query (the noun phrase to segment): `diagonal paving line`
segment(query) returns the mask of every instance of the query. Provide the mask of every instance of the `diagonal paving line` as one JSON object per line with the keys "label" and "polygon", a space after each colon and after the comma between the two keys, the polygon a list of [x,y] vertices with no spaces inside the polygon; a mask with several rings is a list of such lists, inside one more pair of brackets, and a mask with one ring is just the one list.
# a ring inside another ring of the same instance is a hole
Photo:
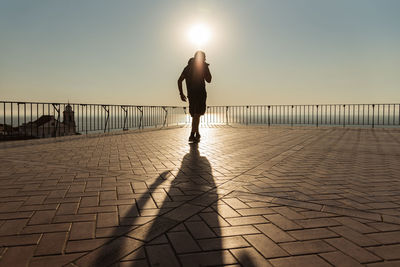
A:
{"label": "diagonal paving line", "polygon": [[[232,179],[222,183],[215,187],[192,199],[187,201],[168,212],[130,231],[123,236],[118,237],[73,261],[78,266],[89,266],[100,257],[102,261],[105,265],[112,264],[127,255],[143,246],[148,242],[153,240],[184,221],[207,208],[217,201],[227,196],[243,185],[244,182],[240,181],[240,176],[250,174],[252,170],[265,170],[266,167],[270,168],[286,158],[300,150],[307,144],[320,137],[321,133],[310,136],[291,146],[282,152],[281,147],[277,147],[270,158],[255,166],[236,175]],[[127,249],[123,242],[131,239],[137,241],[131,246],[131,250]],[[107,251],[107,255],[103,255],[102,251]],[[122,246],[123,252],[117,249]],[[210,197],[210,194],[214,195],[216,197]],[[157,225],[153,224],[157,221]],[[119,246],[115,244],[122,244]]]}
{"label": "diagonal paving line", "polygon": [[242,197],[250,200],[268,202],[268,203],[303,208],[315,211],[331,213],[339,215],[343,215],[358,218],[370,220],[378,222],[384,222],[389,223],[396,224],[400,225],[400,218],[395,216],[388,215],[372,212],[367,212],[357,209],[343,208],[331,205],[321,204],[306,201],[289,199],[289,198],[271,196],[267,194],[250,193],[242,191],[237,190],[231,194],[231,196]]}

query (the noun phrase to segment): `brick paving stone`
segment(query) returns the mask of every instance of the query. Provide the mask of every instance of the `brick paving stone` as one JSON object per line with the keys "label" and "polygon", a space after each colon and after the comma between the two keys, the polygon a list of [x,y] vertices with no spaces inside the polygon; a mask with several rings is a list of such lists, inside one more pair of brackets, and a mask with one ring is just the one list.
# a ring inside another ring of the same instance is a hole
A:
{"label": "brick paving stone", "polygon": [[313,254],[334,251],[335,249],[322,240],[311,240],[309,241],[303,241],[284,243],[280,244],[281,247],[287,251],[292,255]]}
{"label": "brick paving stone", "polygon": [[390,232],[376,233],[368,234],[367,237],[371,238],[377,241],[382,244],[393,244],[400,243],[400,231],[395,231],[397,232]]}
{"label": "brick paving stone", "polygon": [[302,256],[290,257],[286,258],[272,259],[270,261],[273,266],[282,267],[303,266],[324,267],[331,266],[328,262],[325,261],[321,258],[315,255],[306,255]]}
{"label": "brick paving stone", "polygon": [[56,211],[54,210],[52,211],[36,211],[30,220],[28,224],[31,225],[38,224],[42,224],[51,223],[55,215]]}
{"label": "brick paving stone", "polygon": [[239,262],[240,262],[241,266],[272,266],[266,259],[257,252],[254,248],[250,247],[251,248],[242,248],[234,249],[230,250],[231,252]]}
{"label": "brick paving stone", "polygon": [[368,223],[368,226],[372,227],[378,230],[383,232],[386,231],[393,231],[400,230],[400,225],[388,223],[382,222],[375,222],[371,223]]}
{"label": "brick paving stone", "polygon": [[287,233],[274,225],[270,223],[268,224],[261,224],[255,225],[255,227],[271,239],[275,242],[286,242],[295,241],[295,239]]}
{"label": "brick paving stone", "polygon": [[92,221],[96,220],[96,214],[79,214],[75,215],[63,215],[55,216],[53,222],[56,223],[72,222],[87,221]]}
{"label": "brick paving stone", "polygon": [[286,232],[298,240],[305,240],[320,239],[334,237],[338,237],[338,234],[335,233],[326,228],[311,228],[313,229],[295,230]]}
{"label": "brick paving stone", "polygon": [[351,218],[347,217],[338,217],[333,219],[348,227],[352,229],[361,233],[370,233],[375,232],[377,231],[373,228],[365,224],[359,222]]}
{"label": "brick paving stone", "polygon": [[242,209],[238,210],[238,213],[243,216],[258,215],[272,214],[276,212],[269,208],[248,208],[246,209]]}
{"label": "brick paving stone", "polygon": [[248,208],[250,207],[238,199],[236,198],[226,198],[222,200],[232,208],[235,209],[239,209]]}
{"label": "brick paving stone", "polygon": [[29,205],[42,204],[46,198],[46,196],[42,196],[44,195],[40,196],[31,196],[26,200],[24,204],[27,205]]}
{"label": "brick paving stone", "polygon": [[259,216],[249,216],[233,218],[226,218],[226,221],[230,224],[234,226],[237,225],[242,225],[255,224],[266,223],[268,222],[264,217],[257,215]]}
{"label": "brick paving stone", "polygon": [[61,232],[57,233],[44,233],[35,252],[35,256],[46,255],[61,254],[63,250],[65,245],[65,241],[67,237],[67,232]]}
{"label": "brick paving stone", "polygon": [[372,252],[385,260],[396,260],[400,259],[400,244],[396,244],[398,245],[387,245],[383,246],[373,247],[368,248],[368,250],[370,250]]}
{"label": "brick paving stone", "polygon": [[0,236],[9,235],[14,235],[20,233],[27,223],[28,221],[28,219],[17,219],[15,220],[8,220],[3,223],[0,227]]}
{"label": "brick paving stone", "polygon": [[329,229],[347,239],[360,246],[369,246],[378,245],[379,243],[373,239],[359,233],[347,227],[343,226],[339,226],[335,227],[330,227]]}
{"label": "brick paving stone", "polygon": [[58,215],[75,214],[76,214],[78,207],[79,203],[61,203],[58,209],[56,214]]}
{"label": "brick paving stone", "polygon": [[369,264],[366,266],[373,267],[396,267],[400,266],[400,261],[384,261],[386,262],[381,262]]}
{"label": "brick paving stone", "polygon": [[74,267],[77,265],[66,265],[69,263],[82,256],[83,256],[83,253],[70,253],[72,254],[50,256],[46,256],[34,257],[30,262],[29,266],[32,267],[46,267],[63,266]]}
{"label": "brick paving stone", "polygon": [[[179,255],[179,258],[183,266],[186,267],[198,266],[227,265],[237,263],[237,261],[236,260],[228,250],[222,250],[220,251],[214,251],[197,253],[193,254],[189,254]],[[170,265],[173,266],[178,266],[176,265]]]}
{"label": "brick paving stone", "polygon": [[117,213],[98,213],[97,216],[97,227],[107,227],[118,226],[118,218]]}
{"label": "brick paving stone", "polygon": [[160,245],[146,246],[146,249],[150,265],[155,266],[179,266],[179,262],[174,253],[171,247],[167,244],[163,245]]}
{"label": "brick paving stone", "polygon": [[111,265],[130,253],[143,245],[143,243],[137,240],[131,238],[125,237],[118,237],[118,238],[86,254],[82,257],[77,259],[74,264],[78,266],[93,266],[100,265],[100,263],[105,266]]}
{"label": "brick paving stone", "polygon": [[188,228],[190,232],[196,239],[207,238],[211,238],[216,236],[214,232],[210,229],[208,225],[202,221],[196,222],[189,222],[189,221],[185,223],[186,227]]}
{"label": "brick paving stone", "polygon": [[342,266],[347,267],[358,266],[362,266],[362,265],[352,258],[343,253],[339,251],[333,251],[335,252],[331,252],[323,253],[319,254],[320,256],[330,263],[335,266]]}
{"label": "brick paving stone", "polygon": [[131,266],[140,267],[145,267],[149,266],[147,262],[148,261],[144,259],[142,260],[137,260],[121,262],[119,263],[118,267],[133,267]]}
{"label": "brick paving stone", "polygon": [[25,235],[20,235],[8,236],[0,237],[0,246],[13,246],[32,245],[36,245],[39,241],[41,237],[41,234],[23,234]]}
{"label": "brick paving stone", "polygon": [[70,240],[89,239],[95,237],[95,223],[93,222],[74,222],[72,225],[72,226],[69,237]]}
{"label": "brick paving stone", "polygon": [[247,225],[243,226],[233,226],[227,227],[213,228],[214,232],[219,236],[227,236],[242,235],[251,234],[260,233],[254,226],[250,225]]}
{"label": "brick paving stone", "polygon": [[167,244],[168,242],[168,240],[165,234],[160,236],[159,236],[147,243],[147,245],[163,244]]}
{"label": "brick paving stone", "polygon": [[316,211],[302,211],[304,212],[299,212],[306,218],[310,218],[308,219],[315,218],[332,217],[336,217],[337,215],[332,213],[328,213]]}
{"label": "brick paving stone", "polygon": [[99,198],[96,196],[92,196],[94,197],[82,197],[81,202],[80,200],[80,205],[81,209],[83,207],[92,207],[97,206],[99,202]]}
{"label": "brick paving stone", "polygon": [[365,249],[358,246],[343,238],[335,238],[331,239],[326,239],[325,241],[331,245],[335,247],[344,253],[352,257],[361,263],[367,263],[371,262],[380,261],[381,259],[369,252]]}
{"label": "brick paving stone", "polygon": [[237,217],[241,215],[228,205],[225,205],[219,204],[215,209],[217,213],[218,213],[224,218]]}
{"label": "brick paving stone", "polygon": [[316,218],[314,219],[308,219],[300,220],[296,220],[296,222],[305,228],[325,227],[330,226],[337,226],[341,224],[330,218]]}
{"label": "brick paving stone", "polygon": [[71,224],[69,223],[53,223],[53,224],[33,225],[25,226],[21,232],[23,234],[39,233],[54,232],[66,232],[70,230],[71,226]]}
{"label": "brick paving stone", "polygon": [[123,258],[122,257],[122,261],[126,261],[137,260],[144,259],[146,258],[145,251],[144,247],[142,247],[129,254]]}
{"label": "brick paving stone", "polygon": [[200,217],[211,227],[217,227],[222,226],[220,227],[226,226],[230,226],[230,224],[216,212],[202,212],[201,214],[200,212]]}
{"label": "brick paving stone", "polygon": [[17,210],[20,211],[32,211],[49,210],[53,210],[57,209],[58,205],[57,203],[53,203],[55,204],[50,204],[32,205],[26,205],[22,206]]}
{"label": "brick paving stone", "polygon": [[109,241],[109,239],[105,238],[107,239],[95,238],[97,239],[77,240],[68,241],[65,250],[66,253],[83,252],[90,251],[95,249],[105,244],[105,243]]}
{"label": "brick paving stone", "polygon": [[0,259],[0,266],[8,266],[19,267],[28,266],[28,264],[30,260],[33,255],[35,248],[35,246],[20,246],[18,247],[13,247],[7,248],[6,252],[5,253]]}
{"label": "brick paving stone", "polygon": [[25,218],[30,218],[32,216],[33,212],[34,211],[29,211],[27,212],[16,212],[4,213],[0,213],[0,220],[16,219]]}
{"label": "brick paving stone", "polygon": [[198,242],[201,248],[206,251],[211,250],[228,249],[246,247],[250,246],[249,244],[243,237],[239,236],[232,236],[230,237],[212,238],[208,239],[204,239],[198,240]]}
{"label": "brick paving stone", "polygon": [[270,215],[264,215],[264,217],[283,230],[291,230],[302,229],[303,227],[291,220],[290,220],[283,216],[279,214],[272,214]]}
{"label": "brick paving stone", "polygon": [[272,209],[283,216],[284,216],[289,219],[305,219],[305,216],[300,213],[299,213],[288,207],[273,207]]}
{"label": "brick paving stone", "polygon": [[95,207],[85,207],[79,208],[78,214],[85,214],[90,213],[88,214],[99,213],[115,212],[117,211],[117,207],[115,206],[99,206]]}
{"label": "brick paving stone", "polygon": [[186,231],[185,225],[182,223],[172,228],[169,232],[179,232]]}
{"label": "brick paving stone", "polygon": [[243,237],[257,250],[266,258],[275,258],[279,257],[288,256],[288,253],[281,248],[277,245],[270,239],[264,235],[262,234],[259,234],[255,235],[247,235]]}
{"label": "brick paving stone", "polygon": [[187,253],[199,251],[201,250],[191,235],[187,232],[171,232],[173,233],[168,233],[168,237],[173,247],[178,254],[183,253]]}

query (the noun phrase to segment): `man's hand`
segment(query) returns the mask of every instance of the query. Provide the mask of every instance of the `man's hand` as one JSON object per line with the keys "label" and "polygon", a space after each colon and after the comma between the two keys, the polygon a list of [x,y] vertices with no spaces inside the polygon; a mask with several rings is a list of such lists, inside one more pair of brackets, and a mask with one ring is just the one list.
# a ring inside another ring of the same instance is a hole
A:
{"label": "man's hand", "polygon": [[182,101],[185,102],[186,102],[186,98],[187,99],[185,95],[182,93],[180,95]]}

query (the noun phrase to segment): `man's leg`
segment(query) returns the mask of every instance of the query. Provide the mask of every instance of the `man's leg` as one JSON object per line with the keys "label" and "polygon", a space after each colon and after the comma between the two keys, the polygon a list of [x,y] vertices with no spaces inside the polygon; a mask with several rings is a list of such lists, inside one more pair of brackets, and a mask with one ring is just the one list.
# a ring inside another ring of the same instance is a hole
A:
{"label": "man's leg", "polygon": [[199,132],[199,128],[200,114],[194,114],[192,120],[192,133],[197,133]]}

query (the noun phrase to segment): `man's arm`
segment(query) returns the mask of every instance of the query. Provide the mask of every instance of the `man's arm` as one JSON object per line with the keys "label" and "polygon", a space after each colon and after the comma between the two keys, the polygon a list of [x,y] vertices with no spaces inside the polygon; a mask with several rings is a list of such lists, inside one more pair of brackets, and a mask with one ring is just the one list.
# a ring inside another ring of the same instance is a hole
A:
{"label": "man's arm", "polygon": [[178,80],[178,87],[180,95],[182,101],[186,102],[186,97],[183,92],[182,83],[185,78],[183,73],[182,73]]}
{"label": "man's arm", "polygon": [[210,83],[212,79],[212,77],[208,66],[210,65],[208,64],[206,64],[205,72],[205,76],[204,77],[207,82]]}

